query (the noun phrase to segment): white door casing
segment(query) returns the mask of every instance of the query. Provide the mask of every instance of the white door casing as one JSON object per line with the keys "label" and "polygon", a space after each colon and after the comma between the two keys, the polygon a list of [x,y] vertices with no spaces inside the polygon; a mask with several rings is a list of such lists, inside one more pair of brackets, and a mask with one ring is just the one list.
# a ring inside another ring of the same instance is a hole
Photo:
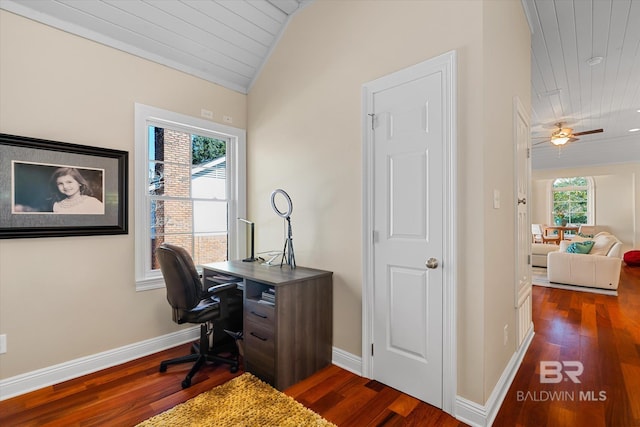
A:
{"label": "white door casing", "polygon": [[520,346],[532,327],[532,307],[531,244],[530,204],[531,158],[531,149],[530,128],[528,116],[518,97],[514,97],[513,106],[513,117],[515,152],[516,194],[516,228],[515,233],[517,241],[515,291],[515,305],[517,313],[516,322],[516,349]]}
{"label": "white door casing", "polygon": [[[364,148],[364,228],[363,353],[363,375],[368,376],[452,413],[455,399],[455,266],[454,258],[455,148],[454,116],[455,52],[451,52],[366,84],[363,91],[366,122]],[[425,263],[430,258],[437,260],[438,267],[428,269]]]}

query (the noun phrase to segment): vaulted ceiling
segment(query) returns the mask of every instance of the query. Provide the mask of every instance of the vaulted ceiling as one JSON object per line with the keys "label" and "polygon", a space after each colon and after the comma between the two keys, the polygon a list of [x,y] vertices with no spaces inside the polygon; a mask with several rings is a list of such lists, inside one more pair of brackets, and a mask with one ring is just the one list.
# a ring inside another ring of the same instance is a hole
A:
{"label": "vaulted ceiling", "polygon": [[[532,34],[532,128],[534,140],[533,161],[534,168],[553,168],[640,160],[640,132],[628,132],[640,126],[640,0],[521,0]],[[292,15],[313,0],[0,0],[1,8],[87,38],[194,75],[242,93],[248,92]],[[556,123],[573,128],[575,132],[603,128],[603,133],[584,136],[559,151],[543,139],[551,135]]]}
{"label": "vaulted ceiling", "polygon": [[0,0],[0,7],[24,16],[124,51],[180,70],[243,93],[247,92],[286,25],[290,15],[299,9],[304,0],[69,0]]}

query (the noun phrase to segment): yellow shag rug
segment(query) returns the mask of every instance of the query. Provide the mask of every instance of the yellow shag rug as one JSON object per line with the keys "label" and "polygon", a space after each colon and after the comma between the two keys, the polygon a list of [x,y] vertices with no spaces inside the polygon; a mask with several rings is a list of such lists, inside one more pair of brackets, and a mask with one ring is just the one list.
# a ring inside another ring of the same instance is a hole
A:
{"label": "yellow shag rug", "polygon": [[336,426],[290,397],[268,385],[249,373],[245,373],[222,385],[218,386],[141,423],[137,427],[174,426],[254,426],[258,427],[311,426]]}

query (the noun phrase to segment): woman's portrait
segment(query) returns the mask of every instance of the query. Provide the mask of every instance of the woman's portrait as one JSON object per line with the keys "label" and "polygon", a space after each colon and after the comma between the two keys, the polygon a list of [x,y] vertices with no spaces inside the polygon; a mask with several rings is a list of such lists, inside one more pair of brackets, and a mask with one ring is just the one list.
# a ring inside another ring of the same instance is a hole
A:
{"label": "woman's portrait", "polygon": [[14,162],[13,167],[14,192],[12,213],[82,214],[99,215],[104,215],[104,187],[103,182],[104,170],[81,168],[70,166],[50,165],[31,163]]}

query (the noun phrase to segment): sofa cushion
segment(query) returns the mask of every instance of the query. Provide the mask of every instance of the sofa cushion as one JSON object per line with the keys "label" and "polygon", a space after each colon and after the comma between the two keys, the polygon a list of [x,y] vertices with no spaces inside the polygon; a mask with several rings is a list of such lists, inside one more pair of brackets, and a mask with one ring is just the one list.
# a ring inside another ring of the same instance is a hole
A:
{"label": "sofa cushion", "polygon": [[606,256],[611,248],[617,241],[617,240],[613,235],[609,234],[605,234],[599,233],[593,240],[594,244],[590,252],[591,255],[601,255]]}
{"label": "sofa cushion", "polygon": [[583,242],[574,242],[569,245],[566,252],[570,253],[587,254],[589,253],[594,245],[594,241],[585,241]]}

